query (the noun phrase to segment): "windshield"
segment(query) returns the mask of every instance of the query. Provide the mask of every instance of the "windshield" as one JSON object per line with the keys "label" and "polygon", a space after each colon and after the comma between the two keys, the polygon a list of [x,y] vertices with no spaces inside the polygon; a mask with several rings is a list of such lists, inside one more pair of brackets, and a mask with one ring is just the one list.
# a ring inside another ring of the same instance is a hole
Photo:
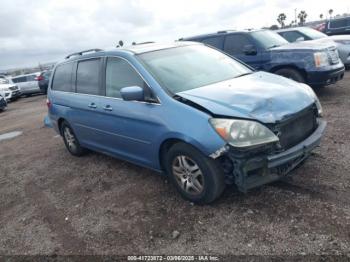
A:
{"label": "windshield", "polygon": [[313,40],[327,37],[327,35],[314,29],[305,27],[306,28],[300,28],[299,30],[304,34],[310,38],[313,39]]}
{"label": "windshield", "polygon": [[267,30],[264,30],[260,31],[256,31],[251,33],[252,37],[256,39],[263,47],[263,48],[268,49],[273,47],[277,47],[283,45],[288,44],[289,42],[275,32],[274,32]]}
{"label": "windshield", "polygon": [[253,71],[239,62],[224,54],[214,49],[201,45],[192,45],[160,50],[139,55],[139,57],[156,79],[166,88],[172,93],[176,93],[223,81],[251,73]]}

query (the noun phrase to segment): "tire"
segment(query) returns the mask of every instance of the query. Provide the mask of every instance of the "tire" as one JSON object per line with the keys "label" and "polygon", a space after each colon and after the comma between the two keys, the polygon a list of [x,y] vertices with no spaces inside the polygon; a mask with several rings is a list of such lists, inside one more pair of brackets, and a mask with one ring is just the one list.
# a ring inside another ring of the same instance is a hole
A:
{"label": "tire", "polygon": [[180,142],[172,146],[164,155],[166,172],[169,178],[183,198],[192,202],[200,204],[207,204],[212,202],[221,195],[225,187],[223,170],[216,161],[204,155],[194,147],[188,144]]}
{"label": "tire", "polygon": [[274,72],[274,73],[285,77],[301,83],[305,83],[306,82],[304,77],[298,70],[291,68],[283,68]]}
{"label": "tire", "polygon": [[77,156],[81,156],[85,154],[86,153],[86,149],[80,146],[80,144],[73,130],[69,124],[65,121],[63,121],[60,128],[61,134],[63,138],[63,140],[67,149],[72,155]]}

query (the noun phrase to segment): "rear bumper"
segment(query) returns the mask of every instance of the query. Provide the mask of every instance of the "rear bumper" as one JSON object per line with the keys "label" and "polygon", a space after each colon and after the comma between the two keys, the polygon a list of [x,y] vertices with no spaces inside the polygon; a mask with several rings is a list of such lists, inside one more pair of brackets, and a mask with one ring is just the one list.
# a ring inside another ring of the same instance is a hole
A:
{"label": "rear bumper", "polygon": [[250,189],[278,180],[290,173],[293,169],[303,162],[319,144],[326,127],[326,122],[319,119],[317,128],[308,138],[291,148],[279,154],[265,155],[261,155],[244,159],[245,158],[237,159],[234,155],[229,156],[234,164],[233,174],[234,172],[234,181],[240,191],[245,192]]}
{"label": "rear bumper", "polygon": [[324,86],[329,85],[335,83],[343,78],[345,69],[343,65],[342,66],[334,69],[329,70],[317,71],[312,71],[308,72],[307,77],[307,84],[311,85],[312,86]]}

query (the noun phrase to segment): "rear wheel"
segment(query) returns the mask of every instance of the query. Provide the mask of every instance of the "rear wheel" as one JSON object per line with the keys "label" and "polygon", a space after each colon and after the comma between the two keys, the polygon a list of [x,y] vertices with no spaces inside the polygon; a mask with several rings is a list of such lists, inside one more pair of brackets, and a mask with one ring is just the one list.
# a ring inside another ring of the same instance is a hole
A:
{"label": "rear wheel", "polygon": [[171,147],[165,156],[166,162],[166,170],[172,182],[183,197],[188,200],[200,204],[204,204],[212,202],[220,196],[225,188],[223,171],[218,163],[214,160],[204,155],[195,148],[190,145],[183,143],[178,143]]}
{"label": "rear wheel", "polygon": [[298,71],[298,70],[291,68],[283,68],[274,72],[274,73],[285,77],[301,83],[305,83],[305,79],[301,72]]}
{"label": "rear wheel", "polygon": [[75,156],[82,156],[85,152],[86,154],[86,149],[80,146],[79,142],[70,125],[65,121],[61,124],[61,133],[66,147],[71,154]]}

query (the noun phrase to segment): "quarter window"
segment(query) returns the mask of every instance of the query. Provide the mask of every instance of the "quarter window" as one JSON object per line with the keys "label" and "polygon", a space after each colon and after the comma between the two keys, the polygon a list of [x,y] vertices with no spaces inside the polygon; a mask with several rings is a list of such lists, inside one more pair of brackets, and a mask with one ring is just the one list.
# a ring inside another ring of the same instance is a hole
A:
{"label": "quarter window", "polygon": [[118,58],[108,58],[107,62],[106,73],[106,96],[110,97],[121,98],[120,91],[123,87],[136,86],[143,87],[147,91],[146,85],[143,80],[140,76],[128,62],[122,59]]}
{"label": "quarter window", "polygon": [[95,95],[102,95],[103,93],[101,88],[99,78],[100,80],[100,59],[92,59],[88,60],[85,60],[78,62],[76,86],[78,94],[79,93]]}
{"label": "quarter window", "polygon": [[72,82],[71,84],[72,75],[73,63],[67,63],[57,66],[56,68],[53,79],[52,88],[53,90],[69,92],[73,92]]}
{"label": "quarter window", "polygon": [[221,36],[219,37],[212,37],[204,39],[202,42],[206,44],[222,50],[223,46],[223,37]]}
{"label": "quarter window", "polygon": [[227,35],[225,39],[224,47],[224,51],[231,55],[244,54],[243,50],[246,45],[251,45],[252,43],[246,36],[239,34],[234,34],[232,35]]}
{"label": "quarter window", "polygon": [[334,29],[338,28],[342,28],[345,27],[350,26],[350,21],[348,24],[348,20],[349,22],[350,20],[344,19],[336,19],[334,20],[330,20],[330,28],[334,28]]}

